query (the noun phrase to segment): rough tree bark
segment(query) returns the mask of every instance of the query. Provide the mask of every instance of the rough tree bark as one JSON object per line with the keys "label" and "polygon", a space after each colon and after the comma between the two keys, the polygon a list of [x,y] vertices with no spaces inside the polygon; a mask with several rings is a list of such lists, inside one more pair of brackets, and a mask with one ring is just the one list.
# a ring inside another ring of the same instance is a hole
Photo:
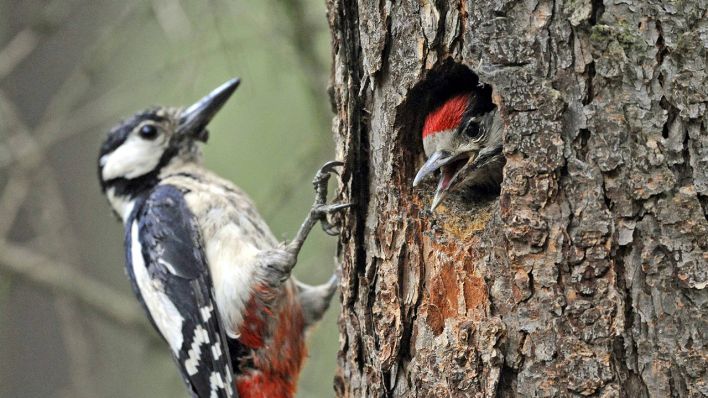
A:
{"label": "rough tree bark", "polygon": [[[455,0],[381,1],[327,0],[333,44],[332,102],[336,113],[333,129],[340,158],[345,160],[342,197],[358,206],[345,220],[339,255],[343,265],[340,355],[335,387],[339,397],[501,396],[695,397],[708,395],[707,364],[708,160],[706,60],[708,33],[707,1],[611,0]],[[505,177],[500,196],[491,200],[447,199],[439,213],[426,212],[433,186],[411,189],[413,174],[423,160],[420,131],[427,104],[426,95],[440,84],[464,84],[457,74],[466,67],[495,89],[494,99],[505,123]]]}

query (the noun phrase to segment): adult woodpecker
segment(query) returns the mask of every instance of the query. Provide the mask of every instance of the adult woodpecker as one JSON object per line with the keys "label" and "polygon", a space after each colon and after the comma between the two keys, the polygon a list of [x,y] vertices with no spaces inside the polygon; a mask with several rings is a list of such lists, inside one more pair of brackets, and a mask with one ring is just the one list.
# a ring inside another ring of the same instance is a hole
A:
{"label": "adult woodpecker", "polygon": [[328,306],[337,284],[336,276],[321,286],[308,286],[289,277],[300,249],[313,226],[320,220],[328,233],[335,233],[335,228],[327,222],[327,215],[347,207],[340,204],[326,204],[327,181],[339,162],[329,162],[316,174],[315,181],[316,201],[292,243],[279,244],[247,195],[230,182],[202,167],[199,143],[208,139],[206,126],[237,88],[240,80],[232,79],[188,108],[155,107],[136,114],[112,129],[100,150],[98,171],[101,187],[125,227],[126,270],[133,289],[153,325],[168,344],[192,397],[292,397],[305,354],[304,335],[306,327],[319,320]]}
{"label": "adult woodpecker", "polygon": [[426,117],[422,133],[425,154],[428,159],[419,170],[412,185],[417,186],[426,176],[439,169],[440,177],[431,207],[432,212],[453,188],[479,188],[493,190],[498,188],[502,179],[502,170],[505,160],[502,151],[502,125],[495,107],[487,101],[481,101],[481,90],[466,92],[453,96],[429,113]]}

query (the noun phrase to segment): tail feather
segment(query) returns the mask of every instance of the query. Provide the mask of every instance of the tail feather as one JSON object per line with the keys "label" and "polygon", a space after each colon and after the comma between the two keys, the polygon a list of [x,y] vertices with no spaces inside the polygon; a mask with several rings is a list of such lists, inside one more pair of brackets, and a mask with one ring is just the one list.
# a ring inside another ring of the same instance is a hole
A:
{"label": "tail feather", "polygon": [[308,285],[296,280],[295,282],[297,287],[299,300],[302,307],[305,322],[305,326],[308,327],[320,320],[328,308],[332,298],[339,284],[339,279],[335,273],[326,283],[314,286]]}

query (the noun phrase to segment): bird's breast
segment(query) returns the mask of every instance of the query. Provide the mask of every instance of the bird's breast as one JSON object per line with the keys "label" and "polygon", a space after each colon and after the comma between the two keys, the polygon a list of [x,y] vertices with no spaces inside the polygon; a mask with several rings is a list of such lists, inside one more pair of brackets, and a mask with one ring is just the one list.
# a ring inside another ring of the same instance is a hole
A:
{"label": "bird's breast", "polygon": [[164,176],[162,182],[177,186],[183,191],[185,200],[194,217],[198,228],[214,288],[215,298],[227,334],[231,337],[237,337],[244,318],[244,312],[256,283],[256,274],[258,254],[262,251],[274,247],[277,243],[272,234],[245,194],[232,184],[202,169],[180,170],[168,176]]}

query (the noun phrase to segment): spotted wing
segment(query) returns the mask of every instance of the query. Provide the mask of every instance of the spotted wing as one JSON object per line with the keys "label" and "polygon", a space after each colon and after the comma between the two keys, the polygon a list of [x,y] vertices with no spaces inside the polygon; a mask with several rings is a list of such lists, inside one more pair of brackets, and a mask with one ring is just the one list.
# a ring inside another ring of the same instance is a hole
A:
{"label": "spotted wing", "polygon": [[128,252],[128,272],[134,288],[154,325],[170,346],[186,383],[192,394],[197,397],[232,397],[236,395],[232,387],[233,377],[225,335],[222,330],[218,309],[214,300],[213,289],[197,226],[180,190],[171,185],[160,185],[152,191],[149,197],[140,204],[129,220],[127,227],[126,245]]}

